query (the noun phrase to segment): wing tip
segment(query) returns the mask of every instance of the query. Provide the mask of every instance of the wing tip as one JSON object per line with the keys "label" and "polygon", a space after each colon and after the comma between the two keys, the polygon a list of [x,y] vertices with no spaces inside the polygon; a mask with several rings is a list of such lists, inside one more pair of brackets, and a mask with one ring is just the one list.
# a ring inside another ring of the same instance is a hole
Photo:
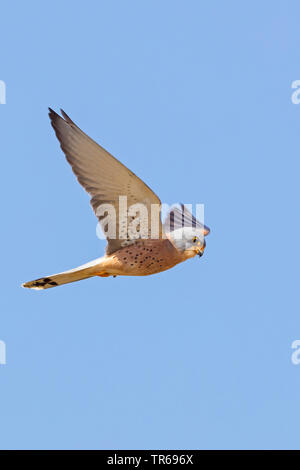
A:
{"label": "wing tip", "polygon": [[60,111],[62,115],[66,122],[68,122],[70,124],[76,125],[75,124],[68,115],[61,107],[60,110]]}
{"label": "wing tip", "polygon": [[50,107],[48,107],[49,114],[48,112],[48,114],[52,124],[56,122],[60,119],[69,124],[73,126],[77,127],[76,125],[68,115],[62,108],[60,108],[61,116]]}
{"label": "wing tip", "polygon": [[49,111],[48,115],[50,119],[52,125],[54,128],[55,123],[60,119],[62,119],[60,115],[59,117],[59,113],[58,115],[53,109],[49,107],[48,109]]}
{"label": "wing tip", "polygon": [[204,234],[205,236],[209,235],[211,230],[210,229],[210,228],[205,225],[204,226]]}

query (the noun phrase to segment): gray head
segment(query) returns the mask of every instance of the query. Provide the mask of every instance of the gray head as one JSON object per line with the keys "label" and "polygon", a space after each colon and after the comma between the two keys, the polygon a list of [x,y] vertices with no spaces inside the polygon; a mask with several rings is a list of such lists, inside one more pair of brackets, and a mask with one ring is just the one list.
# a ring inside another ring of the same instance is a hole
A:
{"label": "gray head", "polygon": [[206,244],[205,240],[205,236],[209,234],[210,230],[209,228],[200,222],[188,211],[186,207],[181,204],[180,208],[174,207],[169,213],[164,224],[164,230],[168,237],[176,247],[180,251],[188,257],[194,257],[197,253],[200,257],[203,255]]}
{"label": "gray head", "polygon": [[200,257],[203,255],[206,244],[204,230],[202,229],[196,229],[192,227],[184,227],[175,230],[169,233],[169,237],[170,237],[173,243],[179,251],[184,252],[188,257],[195,256],[197,253]]}

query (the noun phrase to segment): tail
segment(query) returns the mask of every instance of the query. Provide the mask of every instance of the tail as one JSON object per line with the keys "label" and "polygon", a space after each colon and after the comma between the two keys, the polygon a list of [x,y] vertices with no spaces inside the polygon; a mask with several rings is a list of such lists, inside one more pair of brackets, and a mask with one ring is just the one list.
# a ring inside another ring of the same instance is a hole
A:
{"label": "tail", "polygon": [[104,258],[99,258],[76,268],[60,273],[45,277],[40,278],[35,280],[23,283],[21,287],[34,289],[38,290],[42,289],[46,289],[60,285],[77,281],[95,276],[101,272],[101,263]]}

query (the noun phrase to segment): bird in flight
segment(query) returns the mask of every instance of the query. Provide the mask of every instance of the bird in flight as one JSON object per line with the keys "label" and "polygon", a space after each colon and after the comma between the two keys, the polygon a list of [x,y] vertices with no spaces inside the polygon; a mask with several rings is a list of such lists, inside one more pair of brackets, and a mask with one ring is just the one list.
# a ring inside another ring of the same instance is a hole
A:
{"label": "bird in flight", "polygon": [[[161,272],[197,255],[202,256],[206,245],[204,237],[210,233],[209,228],[196,219],[183,205],[170,210],[164,223],[161,222],[161,202],[157,195],[137,176],[82,131],[65,112],[61,110],[62,117],[49,107],[49,117],[62,149],[79,182],[91,196],[91,204],[107,239],[106,252],[104,256],[73,269],[24,283],[22,287],[40,290],[96,276],[104,277],[113,276],[144,276]],[[120,203],[121,197],[126,199],[127,207],[142,206],[142,210],[125,213]],[[156,212],[156,218],[152,215]]]}

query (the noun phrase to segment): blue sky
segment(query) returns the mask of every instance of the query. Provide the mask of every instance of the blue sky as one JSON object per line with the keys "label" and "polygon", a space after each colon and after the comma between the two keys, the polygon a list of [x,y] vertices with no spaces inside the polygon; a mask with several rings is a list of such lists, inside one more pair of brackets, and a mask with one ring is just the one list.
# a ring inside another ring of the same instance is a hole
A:
{"label": "blue sky", "polygon": [[[7,85],[6,105],[0,105],[2,230],[0,339],[6,343],[7,364],[0,366],[0,448],[138,449],[299,448],[299,404],[300,366],[291,364],[292,342],[300,338],[299,299],[299,158],[300,106],[291,103],[292,82],[300,78],[299,26],[300,2],[137,1],[87,2],[7,2],[1,8],[1,60],[0,77]],[[47,116],[47,106],[62,108],[90,135],[143,179],[166,202],[205,203],[206,224],[211,227],[205,255],[158,275],[142,278],[96,278],[41,292],[20,289],[20,282],[68,269],[102,255],[105,243],[96,239],[96,221],[87,196],[77,182],[62,154]]]}

